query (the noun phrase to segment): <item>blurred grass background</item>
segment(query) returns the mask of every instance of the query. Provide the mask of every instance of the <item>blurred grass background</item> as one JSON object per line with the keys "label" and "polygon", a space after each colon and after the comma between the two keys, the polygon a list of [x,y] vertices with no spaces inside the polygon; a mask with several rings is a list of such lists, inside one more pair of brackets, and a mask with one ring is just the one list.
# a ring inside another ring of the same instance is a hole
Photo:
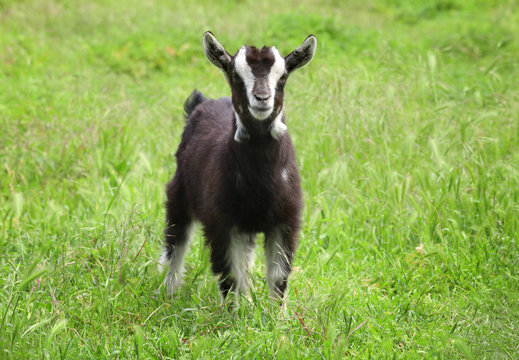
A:
{"label": "blurred grass background", "polygon": [[[511,359],[519,357],[518,204],[519,117],[518,60],[519,6],[516,1],[469,0],[393,1],[246,1],[100,1],[0,0],[0,358],[299,358],[460,358]],[[253,273],[253,304],[244,303],[235,313],[222,311],[201,235],[197,237],[188,256],[186,287],[172,300],[157,292],[163,278],[155,271],[162,237],[164,186],[176,169],[173,156],[183,127],[182,104],[194,87],[210,97],[228,96],[229,90],[222,74],[204,58],[200,36],[211,29],[231,53],[243,44],[274,45],[286,55],[312,33],[319,39],[315,61],[289,79],[286,92],[287,125],[296,146],[305,194],[304,228],[289,291],[286,315],[268,303],[261,252]]]}

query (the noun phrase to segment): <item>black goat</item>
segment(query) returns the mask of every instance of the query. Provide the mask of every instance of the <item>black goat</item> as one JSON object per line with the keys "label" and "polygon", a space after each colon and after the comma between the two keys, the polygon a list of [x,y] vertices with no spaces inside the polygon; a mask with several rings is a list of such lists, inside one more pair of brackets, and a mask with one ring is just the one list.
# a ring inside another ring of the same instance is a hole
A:
{"label": "black goat", "polygon": [[173,294],[182,282],[185,256],[191,237],[194,221],[201,222],[211,253],[212,270],[219,278],[219,288],[224,299],[230,290],[247,294],[250,284],[246,269],[252,264],[256,233],[264,233],[268,285],[272,296],[283,299],[294,253],[297,247],[302,205],[302,194],[293,145],[288,135],[283,110],[285,81],[292,72],[310,62],[314,55],[317,42],[315,36],[310,36],[296,49],[284,58],[275,47],[264,47],[260,50],[254,47],[242,46],[235,56],[231,56],[209,31],[202,36],[206,57],[223,72],[231,88],[232,98],[206,99],[199,91],[194,91],[184,104],[187,121],[177,153],[177,170],[173,179],[167,186],[165,244],[160,264],[169,269],[165,281],[168,294]]}

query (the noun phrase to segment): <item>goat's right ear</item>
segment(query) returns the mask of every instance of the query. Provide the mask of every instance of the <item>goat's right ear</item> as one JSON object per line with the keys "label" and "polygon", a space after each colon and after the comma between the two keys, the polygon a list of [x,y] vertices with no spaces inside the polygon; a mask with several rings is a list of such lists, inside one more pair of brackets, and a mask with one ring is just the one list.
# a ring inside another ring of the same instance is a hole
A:
{"label": "goat's right ear", "polygon": [[227,52],[223,46],[218,42],[213,34],[208,30],[203,37],[203,45],[205,54],[209,61],[222,70],[225,74],[228,72],[228,68],[231,62],[231,56]]}

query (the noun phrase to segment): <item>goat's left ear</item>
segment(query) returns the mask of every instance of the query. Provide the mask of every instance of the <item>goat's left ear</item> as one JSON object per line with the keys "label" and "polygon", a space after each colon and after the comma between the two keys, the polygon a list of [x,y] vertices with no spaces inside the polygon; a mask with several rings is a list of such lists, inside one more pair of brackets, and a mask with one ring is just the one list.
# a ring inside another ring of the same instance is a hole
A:
{"label": "goat's left ear", "polygon": [[222,70],[225,74],[228,72],[228,68],[231,62],[231,57],[222,45],[218,42],[213,34],[208,30],[203,37],[203,45],[205,54],[209,61]]}
{"label": "goat's left ear", "polygon": [[314,56],[317,44],[317,38],[313,35],[309,35],[301,45],[292,52],[285,57],[285,61],[286,71],[289,73],[308,64],[313,58]]}

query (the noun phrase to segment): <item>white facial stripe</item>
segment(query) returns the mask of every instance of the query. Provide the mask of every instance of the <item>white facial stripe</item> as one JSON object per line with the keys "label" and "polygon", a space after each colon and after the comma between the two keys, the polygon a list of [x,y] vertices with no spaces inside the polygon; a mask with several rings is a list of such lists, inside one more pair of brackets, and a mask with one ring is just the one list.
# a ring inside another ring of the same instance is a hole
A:
{"label": "white facial stripe", "polygon": [[271,68],[269,75],[269,86],[273,97],[274,97],[277,83],[285,71],[285,62],[284,58],[280,55],[279,51],[274,47],[271,48],[275,58],[275,61]]}
{"label": "white facial stripe", "polygon": [[236,71],[243,81],[245,85],[246,92],[250,103],[252,97],[252,92],[255,82],[255,78],[253,74],[251,69],[246,60],[246,49],[242,46],[237,54],[235,58],[235,67]]}

